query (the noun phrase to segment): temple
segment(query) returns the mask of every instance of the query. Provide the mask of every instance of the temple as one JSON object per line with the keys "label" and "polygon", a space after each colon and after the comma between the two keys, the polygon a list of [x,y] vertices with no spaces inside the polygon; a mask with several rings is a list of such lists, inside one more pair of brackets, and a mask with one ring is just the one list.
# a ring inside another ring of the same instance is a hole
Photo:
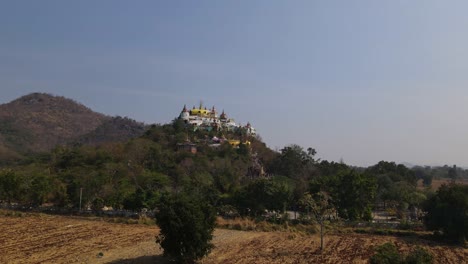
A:
{"label": "temple", "polygon": [[179,119],[183,120],[187,124],[193,126],[194,130],[200,129],[204,129],[210,131],[214,129],[219,131],[221,130],[232,131],[241,130],[245,130],[247,134],[252,135],[256,134],[255,128],[253,128],[249,122],[244,126],[235,123],[234,119],[228,118],[226,113],[223,111],[218,117],[218,113],[214,106],[209,110],[200,103],[199,107],[197,109],[194,105],[190,111],[187,108],[185,104],[180,114]]}

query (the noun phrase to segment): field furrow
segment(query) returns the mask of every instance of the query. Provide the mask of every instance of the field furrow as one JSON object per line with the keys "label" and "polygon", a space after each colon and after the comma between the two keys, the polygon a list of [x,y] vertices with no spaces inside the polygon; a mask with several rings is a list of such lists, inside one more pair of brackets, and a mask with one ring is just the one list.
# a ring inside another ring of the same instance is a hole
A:
{"label": "field furrow", "polygon": [[[0,217],[0,263],[111,263],[115,264],[132,263],[167,263],[166,259],[162,257],[162,251],[155,242],[155,237],[158,232],[158,228],[154,226],[119,224],[69,217],[38,215],[31,214],[23,217]],[[468,255],[468,249],[461,247],[439,244],[417,238],[401,238],[393,236],[375,236],[367,234],[330,234],[325,236],[323,252],[320,248],[320,237],[316,235],[307,235],[299,233],[283,232],[271,232],[237,231],[222,229],[216,229],[213,241],[215,247],[208,257],[204,258],[200,263],[207,264],[223,263],[230,264],[259,263],[297,264],[308,263],[368,263],[369,257],[373,254],[375,246],[388,242],[394,242],[400,252],[406,253],[418,245],[424,247],[434,255],[435,263],[454,264],[467,263]]]}

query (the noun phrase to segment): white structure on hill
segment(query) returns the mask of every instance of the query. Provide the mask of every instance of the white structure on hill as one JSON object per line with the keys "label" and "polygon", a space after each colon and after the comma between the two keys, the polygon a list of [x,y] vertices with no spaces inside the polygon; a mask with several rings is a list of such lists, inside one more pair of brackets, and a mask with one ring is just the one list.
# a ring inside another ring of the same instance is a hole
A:
{"label": "white structure on hill", "polygon": [[230,118],[229,119],[223,109],[223,111],[219,117],[214,105],[210,110],[200,104],[199,108],[195,108],[195,106],[190,110],[187,109],[185,104],[180,114],[179,119],[183,119],[186,124],[191,124],[195,129],[202,128],[200,129],[213,130],[211,129],[234,131],[240,129],[245,129],[246,133],[254,136],[256,133],[255,128],[253,128],[249,122],[246,126],[241,126],[240,124],[236,124],[234,120]]}

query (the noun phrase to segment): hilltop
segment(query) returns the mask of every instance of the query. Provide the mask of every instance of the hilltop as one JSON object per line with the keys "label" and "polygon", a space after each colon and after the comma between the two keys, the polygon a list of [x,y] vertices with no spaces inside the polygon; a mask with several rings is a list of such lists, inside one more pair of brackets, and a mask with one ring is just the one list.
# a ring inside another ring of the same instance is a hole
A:
{"label": "hilltop", "polygon": [[17,158],[26,153],[47,151],[59,145],[77,142],[90,143],[98,143],[111,140],[125,140],[142,134],[145,128],[144,124],[125,118],[108,116],[95,112],[82,104],[67,98],[44,93],[33,93],[21,97],[8,103],[0,105],[0,158],[9,160]]}

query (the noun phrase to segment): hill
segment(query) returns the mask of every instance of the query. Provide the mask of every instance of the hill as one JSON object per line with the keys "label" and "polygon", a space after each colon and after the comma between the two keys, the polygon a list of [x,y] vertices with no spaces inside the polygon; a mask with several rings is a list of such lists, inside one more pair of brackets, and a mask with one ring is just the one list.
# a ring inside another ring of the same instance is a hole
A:
{"label": "hill", "polygon": [[142,135],[146,131],[147,127],[144,123],[138,122],[129,118],[117,116],[107,119],[101,124],[92,131],[86,134],[79,137],[76,141],[78,143],[85,144],[94,145],[102,143],[115,142],[124,142],[130,139],[138,137]]}
{"label": "hill", "polygon": [[55,96],[43,93],[33,93],[21,97],[9,103],[0,105],[0,158],[8,160],[17,158],[26,153],[48,151],[57,145],[75,142],[90,143],[99,143],[103,141],[126,140],[132,137],[141,135],[144,129],[144,125],[128,118],[112,117],[93,111],[89,108],[73,100],[60,96]]}

